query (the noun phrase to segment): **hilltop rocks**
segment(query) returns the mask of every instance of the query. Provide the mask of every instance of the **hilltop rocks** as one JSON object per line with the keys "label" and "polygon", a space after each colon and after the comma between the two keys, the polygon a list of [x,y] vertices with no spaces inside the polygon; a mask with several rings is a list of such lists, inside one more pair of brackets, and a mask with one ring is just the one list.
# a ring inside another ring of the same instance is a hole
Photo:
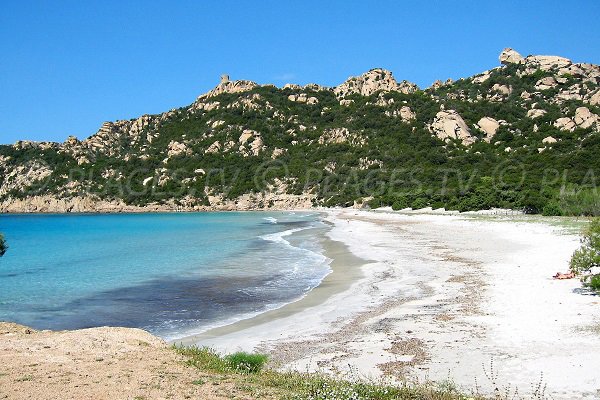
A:
{"label": "hilltop rocks", "polygon": [[352,94],[358,94],[367,96],[379,91],[389,92],[390,91],[396,91],[404,93],[414,93],[418,88],[415,84],[405,81],[398,83],[390,71],[379,68],[375,68],[357,77],[351,77],[343,83],[333,89],[334,92],[339,99]]}
{"label": "hilltop rocks", "polygon": [[520,54],[511,48],[506,48],[500,53],[499,58],[500,63],[505,65],[508,64],[516,64],[521,63],[524,59]]}
{"label": "hilltop rocks", "polygon": [[557,142],[557,141],[554,137],[550,136],[547,137],[542,140],[543,145],[544,144],[552,144]]}
{"label": "hilltop rocks", "polygon": [[457,139],[461,140],[462,144],[466,146],[472,144],[475,140],[471,135],[468,127],[460,115],[454,110],[448,110],[446,111],[442,110],[437,113],[435,118],[430,127],[430,131],[436,135],[439,138],[443,140],[452,139]]}
{"label": "hilltop rocks", "polygon": [[538,68],[543,71],[550,71],[554,69],[558,69],[567,67],[571,65],[572,61],[566,58],[557,56],[529,56],[525,59],[525,63],[530,67]]}
{"label": "hilltop rocks", "polygon": [[213,97],[225,93],[239,93],[251,90],[260,85],[252,81],[246,80],[241,80],[231,81],[222,79],[220,83],[213,89],[207,93],[198,97],[198,101],[201,101],[203,99]]}

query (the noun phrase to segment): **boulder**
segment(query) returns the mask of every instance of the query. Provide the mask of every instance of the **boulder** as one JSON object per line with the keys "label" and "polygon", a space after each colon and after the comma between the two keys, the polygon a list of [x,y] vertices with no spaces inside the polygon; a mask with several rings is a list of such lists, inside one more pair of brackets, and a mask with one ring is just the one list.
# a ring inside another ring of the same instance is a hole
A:
{"label": "boulder", "polygon": [[477,124],[481,130],[485,132],[487,137],[485,139],[488,143],[494,137],[497,131],[500,126],[500,122],[490,117],[484,117],[479,120]]}
{"label": "boulder", "polygon": [[506,96],[510,95],[512,91],[512,88],[508,86],[499,84],[494,84],[491,89],[491,90],[499,93]]}
{"label": "boulder", "polygon": [[433,82],[431,86],[431,89],[435,90],[443,86],[444,85],[442,81],[441,80],[437,80]]}
{"label": "boulder", "polygon": [[416,118],[416,114],[412,111],[410,107],[406,106],[404,106],[400,108],[399,114],[401,118],[404,122],[408,122],[415,119]]}
{"label": "boulder", "polygon": [[212,143],[205,151],[206,154],[216,153],[220,151],[221,147],[221,145],[219,141],[216,141]]}
{"label": "boulder", "polygon": [[452,139],[459,139],[466,146],[471,144],[476,140],[471,135],[468,127],[460,115],[454,110],[442,110],[437,113],[430,127],[430,131],[436,135],[439,138],[443,140]]}
{"label": "boulder", "polygon": [[562,130],[573,131],[575,130],[576,126],[575,122],[570,118],[568,117],[563,117],[556,120],[553,125],[557,128]]}
{"label": "boulder", "polygon": [[544,71],[551,71],[567,67],[571,65],[572,61],[566,58],[557,56],[542,56],[529,56],[525,59],[525,63],[528,67],[532,68],[540,69]]}
{"label": "boulder", "polygon": [[528,110],[527,115],[528,118],[532,118],[533,119],[538,118],[546,114],[547,113],[545,110],[539,109],[530,109],[532,110]]}
{"label": "boulder", "polygon": [[593,113],[586,107],[578,107],[575,112],[575,116],[573,120],[577,126],[585,129],[590,127],[597,128],[600,120],[599,116]]}
{"label": "boulder", "polygon": [[600,105],[600,90],[597,90],[594,94],[590,96],[589,101],[588,99],[589,104],[594,105]]}
{"label": "boulder", "polygon": [[557,141],[554,137],[550,136],[547,137],[542,140],[543,145],[544,144],[552,144],[557,142]]}
{"label": "boulder", "polygon": [[175,141],[171,141],[168,145],[167,150],[167,154],[169,158],[181,155],[183,154],[187,155],[191,155],[192,151],[189,149],[187,147],[184,143],[182,143]]}
{"label": "boulder", "polygon": [[259,85],[254,82],[246,80],[235,80],[237,81],[222,80],[216,87],[207,93],[202,95],[198,97],[197,101],[201,101],[204,99],[216,96],[225,93],[238,93],[248,91],[253,89]]}
{"label": "boulder", "polygon": [[238,142],[242,145],[243,145],[250,140],[253,136],[257,134],[258,133],[252,130],[247,129],[243,131],[238,140]]}
{"label": "boulder", "polygon": [[558,85],[558,83],[554,77],[550,76],[542,78],[536,82],[535,87],[536,90],[546,90],[554,88]]}
{"label": "boulder", "polygon": [[505,65],[508,64],[517,64],[523,62],[524,58],[517,52],[511,48],[505,48],[503,50],[499,56],[499,59],[500,63]]}

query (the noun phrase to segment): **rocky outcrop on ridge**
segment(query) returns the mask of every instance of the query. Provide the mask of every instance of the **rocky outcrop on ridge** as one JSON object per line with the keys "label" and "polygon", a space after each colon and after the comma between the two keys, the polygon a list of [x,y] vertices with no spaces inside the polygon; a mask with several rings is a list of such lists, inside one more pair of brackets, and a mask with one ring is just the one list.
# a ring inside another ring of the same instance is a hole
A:
{"label": "rocky outcrop on ridge", "polygon": [[390,71],[380,68],[376,68],[356,77],[349,77],[344,83],[332,89],[338,98],[342,98],[352,94],[359,94],[365,96],[381,91],[385,92],[396,91],[403,93],[413,93],[418,90],[417,85],[407,81],[397,82]]}
{"label": "rocky outcrop on ridge", "polygon": [[[20,141],[12,145],[0,146],[0,212],[104,212],[227,209],[251,209],[308,207],[328,201],[351,205],[357,199],[337,200],[335,194],[324,194],[319,190],[333,182],[334,192],[355,193],[345,187],[348,177],[377,172],[384,175],[388,168],[408,162],[415,165],[449,163],[472,151],[500,163],[518,155],[521,159],[537,156],[542,148],[545,156],[559,157],[562,150],[576,155],[593,147],[600,129],[600,67],[589,63],[578,63],[564,57],[531,55],[525,57],[509,47],[499,55],[500,65],[471,77],[455,80],[436,81],[432,87],[422,90],[408,81],[397,81],[390,71],[378,68],[348,79],[337,86],[286,84],[282,89],[245,80],[231,80],[225,74],[216,87],[199,97],[190,105],[158,114],[103,123],[97,132],[82,141],[71,135],[62,143]],[[270,188],[256,186],[263,176]],[[305,172],[312,167],[318,171],[313,175]],[[361,193],[360,198],[369,198],[371,193]]]}

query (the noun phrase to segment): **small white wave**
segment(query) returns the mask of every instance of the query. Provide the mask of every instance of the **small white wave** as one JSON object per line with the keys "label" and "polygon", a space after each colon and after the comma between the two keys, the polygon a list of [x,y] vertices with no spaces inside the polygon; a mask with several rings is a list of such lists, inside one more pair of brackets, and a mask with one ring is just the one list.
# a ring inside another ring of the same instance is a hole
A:
{"label": "small white wave", "polygon": [[309,227],[306,227],[302,228],[295,228],[280,232],[258,236],[263,240],[268,241],[280,243],[289,245],[292,247],[288,241],[284,239],[284,237],[289,236],[296,232],[302,231],[303,230],[311,228]]}
{"label": "small white wave", "polygon": [[263,219],[268,222],[273,224],[277,224],[278,220],[276,218],[272,217],[264,217]]}

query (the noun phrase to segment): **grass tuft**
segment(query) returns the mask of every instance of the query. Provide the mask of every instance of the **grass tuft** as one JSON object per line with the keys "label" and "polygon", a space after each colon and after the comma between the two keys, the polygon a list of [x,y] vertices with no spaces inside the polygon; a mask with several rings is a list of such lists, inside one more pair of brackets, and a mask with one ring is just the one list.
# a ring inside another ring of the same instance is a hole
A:
{"label": "grass tuft", "polygon": [[232,370],[243,373],[257,373],[261,371],[268,360],[268,356],[263,354],[252,354],[244,352],[237,352],[232,354],[231,354],[224,357],[224,360]]}

